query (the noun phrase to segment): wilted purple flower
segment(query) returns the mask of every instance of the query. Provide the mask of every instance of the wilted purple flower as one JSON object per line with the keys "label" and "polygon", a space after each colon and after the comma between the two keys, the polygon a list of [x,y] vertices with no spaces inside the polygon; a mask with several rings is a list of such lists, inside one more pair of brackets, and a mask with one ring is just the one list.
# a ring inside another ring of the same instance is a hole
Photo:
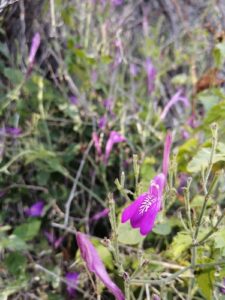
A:
{"label": "wilted purple flower", "polygon": [[74,95],[70,95],[72,96],[69,96],[70,103],[73,105],[77,105],[78,103],[78,98]]}
{"label": "wilted purple flower", "polygon": [[100,118],[98,121],[98,126],[101,130],[102,129],[106,126],[107,121],[107,117],[105,115],[101,117]]}
{"label": "wilted purple flower", "polygon": [[108,207],[107,209],[106,207],[105,209],[95,214],[90,218],[90,223],[91,221],[95,221],[99,220],[99,219],[104,217],[108,215],[109,211]]}
{"label": "wilted purple flower", "polygon": [[86,235],[82,233],[78,232],[76,234],[77,243],[80,250],[81,256],[85,262],[87,267],[89,271],[94,273],[103,283],[115,297],[118,300],[125,300],[125,298],[122,292],[117,286],[111,279],[108,274],[103,263],[100,258],[95,248]]}
{"label": "wilted purple flower", "polygon": [[75,272],[68,272],[65,277],[66,279],[67,287],[67,291],[70,297],[74,297],[76,292],[76,289],[78,281],[79,273]]}
{"label": "wilted purple flower", "polygon": [[35,203],[29,208],[25,210],[26,215],[32,217],[38,217],[42,215],[44,207],[44,202],[41,200]]}
{"label": "wilted purple flower", "polygon": [[164,149],[163,162],[163,172],[155,176],[151,182],[149,188],[148,192],[146,192],[137,197],[137,199],[128,206],[122,213],[122,217],[121,219],[122,223],[126,222],[130,219],[130,223],[133,228],[140,228],[140,233],[143,235],[147,235],[152,229],[154,225],[158,212],[161,210],[162,202],[163,191],[166,184],[166,178],[168,170],[169,161],[169,157],[172,140],[170,132],[166,137]]}
{"label": "wilted purple flower", "polygon": [[182,96],[181,97],[182,91],[183,90],[179,90],[171,99],[166,105],[163,110],[163,112],[161,114],[160,119],[163,120],[166,116],[171,107],[177,103],[178,101],[182,101],[185,107],[188,107],[189,106],[189,102],[187,98]]}
{"label": "wilted purple flower", "polygon": [[53,231],[50,232],[46,231],[45,230],[44,234],[46,237],[48,241],[54,248],[54,249],[58,249],[58,248],[62,243],[64,239],[64,237],[63,236],[58,238],[58,240],[56,237]]}
{"label": "wilted purple flower", "polygon": [[40,45],[41,39],[40,35],[37,31],[37,34],[36,32],[32,39],[31,46],[28,59],[29,65],[32,66],[34,62],[37,51]]}
{"label": "wilted purple flower", "polygon": [[156,69],[152,63],[151,59],[149,58],[147,58],[145,65],[145,67],[147,75],[147,88],[149,96],[154,90],[155,86],[155,81],[157,72]]}
{"label": "wilted purple flower", "polygon": [[19,136],[22,132],[21,128],[15,127],[5,127],[5,130],[6,134],[11,136],[15,137]]}
{"label": "wilted purple flower", "polygon": [[109,138],[106,144],[105,154],[104,161],[106,164],[108,160],[108,159],[113,147],[113,145],[121,142],[125,142],[126,140],[126,138],[124,137],[119,133],[115,131],[111,131],[110,134]]}
{"label": "wilted purple flower", "polygon": [[92,139],[94,143],[94,145],[96,149],[98,155],[101,156],[102,154],[101,147],[100,143],[99,138],[96,132],[93,132],[92,135]]}

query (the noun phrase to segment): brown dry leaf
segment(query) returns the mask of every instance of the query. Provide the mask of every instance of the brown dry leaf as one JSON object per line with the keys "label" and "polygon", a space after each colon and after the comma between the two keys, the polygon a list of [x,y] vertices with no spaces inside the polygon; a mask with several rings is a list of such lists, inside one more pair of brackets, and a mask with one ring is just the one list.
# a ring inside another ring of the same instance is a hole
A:
{"label": "brown dry leaf", "polygon": [[208,69],[200,78],[197,82],[195,87],[196,93],[198,93],[202,91],[211,87],[217,87],[224,83],[225,82],[225,78],[221,78],[221,77],[217,68],[210,68],[212,69]]}

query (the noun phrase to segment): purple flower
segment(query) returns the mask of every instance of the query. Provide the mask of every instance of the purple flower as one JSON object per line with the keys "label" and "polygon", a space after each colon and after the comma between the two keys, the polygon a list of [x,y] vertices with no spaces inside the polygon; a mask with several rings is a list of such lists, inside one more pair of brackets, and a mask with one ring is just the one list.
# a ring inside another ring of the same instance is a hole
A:
{"label": "purple flower", "polygon": [[122,136],[122,135],[115,131],[111,131],[110,134],[109,138],[106,144],[105,155],[104,159],[105,165],[108,161],[108,159],[113,147],[113,145],[118,143],[125,142],[126,140],[126,138]]}
{"label": "purple flower", "polygon": [[26,215],[32,217],[38,217],[42,215],[44,207],[44,202],[41,200],[35,203],[29,208],[25,210]]}
{"label": "purple flower", "polygon": [[99,219],[104,217],[108,215],[109,211],[108,207],[107,209],[106,207],[105,209],[97,213],[90,218],[90,222],[99,220]]}
{"label": "purple flower", "polygon": [[70,297],[74,297],[76,292],[76,289],[78,281],[79,273],[73,272],[68,272],[65,277],[66,279],[67,287],[67,291]]}
{"label": "purple flower", "polygon": [[55,236],[54,232],[52,230],[51,232],[45,231],[44,234],[46,237],[48,241],[54,248],[54,249],[58,249],[58,248],[62,243],[64,239],[64,237],[59,237],[58,240]]}
{"label": "purple flower", "polygon": [[122,216],[122,223],[126,222],[130,219],[131,226],[134,228],[140,228],[140,233],[143,235],[147,235],[152,229],[154,225],[156,217],[161,208],[161,200],[164,188],[166,181],[165,174],[161,173],[154,177],[150,184],[148,192],[141,194],[131,205],[124,209]]}
{"label": "purple flower", "polygon": [[140,233],[143,235],[147,235],[151,231],[153,227],[158,213],[161,209],[162,205],[162,201],[163,191],[166,184],[166,179],[168,171],[169,160],[170,150],[172,142],[172,138],[169,132],[166,137],[164,149],[163,160],[163,172],[155,176],[151,182],[148,191],[144,193],[137,197],[137,199],[128,206],[122,213],[122,217],[121,219],[122,223],[126,222],[130,219],[130,223],[133,228],[140,228]]}
{"label": "purple flower", "polygon": [[21,128],[15,127],[5,127],[5,131],[7,135],[9,135],[13,137],[15,137],[19,136],[22,132]]}
{"label": "purple flower", "polygon": [[69,96],[70,103],[73,105],[77,105],[78,103],[78,98],[74,95],[70,95],[72,96]]}
{"label": "purple flower", "polygon": [[219,289],[222,294],[225,294],[225,278],[223,278],[223,287],[220,287]]}
{"label": "purple flower", "polygon": [[102,116],[102,118],[101,116],[98,122],[98,126],[101,130],[102,129],[106,126],[107,121],[107,117],[106,116]]}
{"label": "purple flower", "polygon": [[33,36],[32,41],[30,51],[28,59],[29,65],[32,66],[34,62],[37,51],[40,45],[41,39],[40,34],[38,32]]}
{"label": "purple flower", "polygon": [[189,102],[187,98],[182,96],[181,97],[182,91],[183,90],[179,90],[171,99],[166,105],[164,108],[162,113],[161,114],[160,119],[163,120],[166,116],[172,106],[176,104],[178,101],[182,101],[185,107],[188,107],[189,106]]}
{"label": "purple flower", "polygon": [[117,286],[111,279],[108,274],[103,263],[100,258],[95,248],[86,235],[82,233],[78,232],[76,234],[77,243],[80,250],[81,256],[85,262],[87,267],[89,271],[94,273],[96,275],[115,297],[118,300],[125,300],[125,298],[122,292]]}
{"label": "purple flower", "polygon": [[160,297],[158,295],[154,294],[153,293],[153,298],[151,299],[156,300],[160,300]]}
{"label": "purple flower", "polygon": [[147,88],[149,96],[154,90],[155,86],[155,81],[157,72],[150,58],[147,58],[145,66],[146,71],[147,75]]}
{"label": "purple flower", "polygon": [[101,156],[102,154],[101,147],[100,143],[99,138],[96,132],[93,132],[92,135],[92,139],[98,155]]}

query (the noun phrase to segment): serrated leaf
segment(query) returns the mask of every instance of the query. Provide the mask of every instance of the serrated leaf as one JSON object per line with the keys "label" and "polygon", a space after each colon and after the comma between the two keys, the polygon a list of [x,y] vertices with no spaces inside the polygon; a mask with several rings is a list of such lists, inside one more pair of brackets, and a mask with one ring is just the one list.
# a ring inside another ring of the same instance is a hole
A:
{"label": "serrated leaf", "polygon": [[144,238],[141,234],[140,234],[138,229],[133,229],[128,221],[125,223],[120,223],[118,227],[118,241],[123,244],[130,245],[135,245],[141,242]]}

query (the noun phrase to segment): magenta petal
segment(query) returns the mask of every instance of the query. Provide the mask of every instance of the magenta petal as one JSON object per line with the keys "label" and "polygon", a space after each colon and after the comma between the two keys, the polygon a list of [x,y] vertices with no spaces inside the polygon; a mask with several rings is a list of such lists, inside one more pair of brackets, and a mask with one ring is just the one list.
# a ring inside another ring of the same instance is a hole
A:
{"label": "magenta petal", "polygon": [[121,221],[123,223],[124,223],[130,219],[132,218],[132,217],[136,212],[141,203],[145,198],[147,193],[143,193],[145,194],[142,194],[135,200],[126,208],[124,210],[122,214]]}
{"label": "magenta petal", "polygon": [[35,203],[29,208],[25,210],[26,215],[32,217],[38,217],[42,215],[44,208],[44,202],[41,200]]}
{"label": "magenta petal", "polygon": [[155,203],[149,210],[142,219],[140,226],[140,233],[143,235],[147,235],[152,229],[154,225],[155,221],[157,215],[159,210],[158,203]]}
{"label": "magenta petal", "polygon": [[165,186],[166,182],[166,178],[164,174],[163,173],[159,173],[161,174],[156,175],[151,182],[151,183],[149,187],[149,193],[156,197],[161,197],[163,193],[163,190]]}

